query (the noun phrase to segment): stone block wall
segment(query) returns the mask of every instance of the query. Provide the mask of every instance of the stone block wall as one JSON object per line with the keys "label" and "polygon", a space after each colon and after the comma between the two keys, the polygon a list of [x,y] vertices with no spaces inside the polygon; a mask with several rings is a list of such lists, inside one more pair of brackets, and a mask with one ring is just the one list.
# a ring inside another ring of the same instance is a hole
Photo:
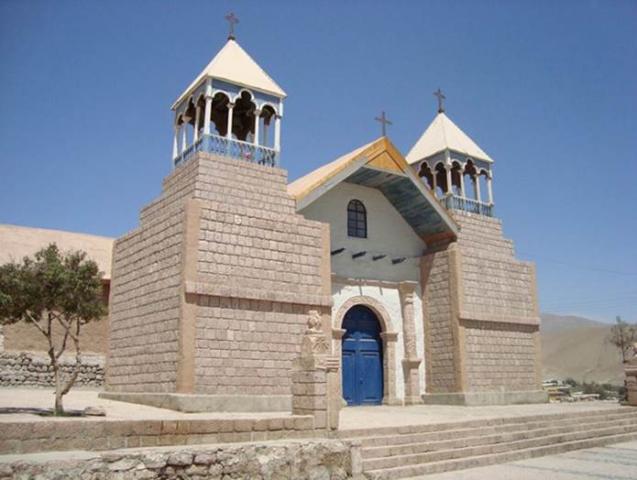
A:
{"label": "stone block wall", "polygon": [[535,296],[535,272],[533,264],[517,260],[514,255],[513,242],[503,237],[501,220],[494,218],[457,211],[453,211],[453,217],[461,228],[458,238],[458,245],[462,253],[461,262],[461,270],[463,283],[461,316],[468,318],[509,321],[514,323],[528,319],[538,319]]}
{"label": "stone block wall", "polygon": [[538,326],[528,325],[502,324],[488,322],[464,321],[464,327],[466,359],[466,379],[467,389],[471,391],[514,391],[535,390],[539,389],[536,368],[536,349],[535,336]]}
{"label": "stone block wall", "polygon": [[462,354],[464,384],[466,391],[523,391],[540,389],[541,377],[539,328],[539,315],[536,293],[535,266],[531,263],[515,259],[512,241],[503,237],[501,220],[464,212],[452,211],[453,217],[461,228],[457,243],[458,257],[458,276],[460,280],[459,304],[460,332],[464,344]]}
{"label": "stone block wall", "polygon": [[[48,355],[37,352],[18,352],[6,351],[0,353],[0,387],[50,387],[54,385],[53,373]],[[74,387],[101,387],[104,382],[104,356],[98,355],[84,356],[78,379],[77,377]],[[63,375],[68,378],[74,369],[75,358],[60,357],[60,362]]]}
{"label": "stone block wall", "polygon": [[[486,394],[490,392],[523,392],[540,390],[541,378],[539,322],[534,264],[517,260],[514,255],[513,241],[503,238],[501,220],[460,211],[450,211],[460,228],[457,241],[434,248],[422,258],[421,281],[423,288],[423,315],[425,320],[426,388],[427,401],[435,403],[437,398],[442,402],[466,402],[465,394],[472,393],[471,401],[481,403],[476,394]],[[481,396],[487,404],[493,398],[506,403],[506,396]],[[530,395],[529,401],[541,400],[540,395]]]}
{"label": "stone block wall", "polygon": [[107,388],[112,391],[172,392],[176,390],[180,307],[179,291],[181,283],[181,264],[185,199],[195,192],[196,164],[189,164],[175,171],[164,182],[164,189],[160,197],[142,210],[140,217],[140,227],[116,241],[114,245],[110,304],[110,326]]}
{"label": "stone block wall", "polygon": [[305,327],[307,312],[305,306],[267,301],[210,296],[199,298],[199,311],[197,319],[196,350],[196,393],[290,395],[290,370],[294,359],[298,356],[301,335]]}
{"label": "stone block wall", "polygon": [[225,395],[290,395],[290,369],[298,351],[307,313],[312,308],[328,316],[330,304],[329,228],[295,214],[295,201],[286,194],[286,171],[217,155],[199,153],[167,177],[161,197],[142,211],[140,228],[115,243],[111,303],[112,318],[108,388],[113,391],[199,393]]}
{"label": "stone block wall", "polygon": [[422,287],[425,348],[426,393],[443,393],[456,391],[458,387],[457,359],[454,351],[457,334],[454,330],[452,310],[452,286],[450,280],[451,271],[449,250],[444,249],[427,255],[421,261],[421,279]]}

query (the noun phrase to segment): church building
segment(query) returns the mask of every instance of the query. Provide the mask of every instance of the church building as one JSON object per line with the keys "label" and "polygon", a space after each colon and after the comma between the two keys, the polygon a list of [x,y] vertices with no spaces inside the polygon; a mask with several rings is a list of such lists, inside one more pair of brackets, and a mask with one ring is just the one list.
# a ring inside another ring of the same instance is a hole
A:
{"label": "church building", "polygon": [[174,102],[173,171],[165,178],[161,195],[141,210],[139,227],[114,242],[110,291],[110,325],[106,388],[109,397],[188,410],[290,411],[291,405],[291,369],[300,349],[308,315],[320,314],[322,330],[331,340],[331,354],[340,360],[341,394],[347,405],[497,404],[547,401],[541,389],[539,318],[534,265],[515,259],[513,242],[503,236],[501,221],[494,216],[493,160],[446,115],[440,90],[438,113],[405,157],[385,134],[290,183],[279,161],[286,93],[231,36],[221,50]]}

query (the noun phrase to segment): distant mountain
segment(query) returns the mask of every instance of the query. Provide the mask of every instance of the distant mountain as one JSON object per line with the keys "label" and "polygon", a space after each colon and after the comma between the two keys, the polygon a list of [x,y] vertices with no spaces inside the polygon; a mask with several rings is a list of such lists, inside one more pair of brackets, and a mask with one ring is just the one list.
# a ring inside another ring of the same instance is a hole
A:
{"label": "distant mountain", "polygon": [[576,316],[563,316],[551,314],[542,314],[541,336],[544,379],[556,378],[563,379],[570,377],[580,382],[585,381],[594,381],[602,383],[623,384],[624,377],[620,352],[616,347],[610,344],[607,340],[612,325]]}

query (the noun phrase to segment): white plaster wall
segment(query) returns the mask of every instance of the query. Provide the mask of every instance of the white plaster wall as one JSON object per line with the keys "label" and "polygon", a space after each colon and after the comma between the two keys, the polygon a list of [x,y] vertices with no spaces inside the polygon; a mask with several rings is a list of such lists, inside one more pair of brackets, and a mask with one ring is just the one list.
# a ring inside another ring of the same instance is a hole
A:
{"label": "white plaster wall", "polygon": [[[395,367],[396,397],[404,400],[404,382],[402,362],[404,355],[403,318],[398,285],[380,285],[376,282],[357,282],[358,284],[342,284],[333,282],[332,287],[333,304],[332,313],[332,319],[333,327],[341,329],[342,325],[338,324],[339,320],[336,316],[341,306],[352,297],[363,296],[368,296],[382,304],[390,317],[391,324],[388,331],[398,332],[395,354]],[[418,354],[422,361],[419,370],[421,381],[421,389],[424,393],[424,348],[422,302],[420,295],[420,287],[418,287],[416,297],[414,301],[414,318],[416,327],[417,347]]]}
{"label": "white plaster wall", "polygon": [[[397,281],[419,281],[419,258],[408,258],[405,262],[395,265],[391,263],[392,258],[421,256],[425,248],[425,244],[383,194],[377,189],[343,182],[334,187],[320,198],[300,212],[309,219],[330,223],[331,241],[331,250],[346,248],[345,252],[331,257],[332,274],[352,278]],[[364,239],[347,237],[347,205],[351,199],[358,199],[365,205],[367,212],[368,237]],[[352,252],[368,251],[364,257],[352,259]],[[376,261],[371,260],[372,254],[387,254],[386,258]]]}

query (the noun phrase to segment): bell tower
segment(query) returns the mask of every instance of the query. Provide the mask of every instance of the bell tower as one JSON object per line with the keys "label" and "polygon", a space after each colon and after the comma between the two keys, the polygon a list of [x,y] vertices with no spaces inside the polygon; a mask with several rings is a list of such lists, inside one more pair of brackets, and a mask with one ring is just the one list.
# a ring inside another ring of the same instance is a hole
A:
{"label": "bell tower", "polygon": [[486,153],[446,115],[444,104],[445,96],[439,88],[434,94],[438,99],[438,110],[437,115],[407,155],[406,159],[412,165],[427,187],[429,187],[448,209],[465,211],[492,217],[494,206],[492,184],[492,158]]}
{"label": "bell tower", "polygon": [[281,144],[281,121],[283,114],[283,104],[286,94],[281,88],[252,58],[238,43],[234,34],[234,25],[239,22],[233,13],[226,17],[230,24],[230,32],[226,43],[205,68],[177,99],[172,107],[174,114],[173,167],[183,164],[196,152],[200,151],[222,155],[263,165],[278,166]]}

